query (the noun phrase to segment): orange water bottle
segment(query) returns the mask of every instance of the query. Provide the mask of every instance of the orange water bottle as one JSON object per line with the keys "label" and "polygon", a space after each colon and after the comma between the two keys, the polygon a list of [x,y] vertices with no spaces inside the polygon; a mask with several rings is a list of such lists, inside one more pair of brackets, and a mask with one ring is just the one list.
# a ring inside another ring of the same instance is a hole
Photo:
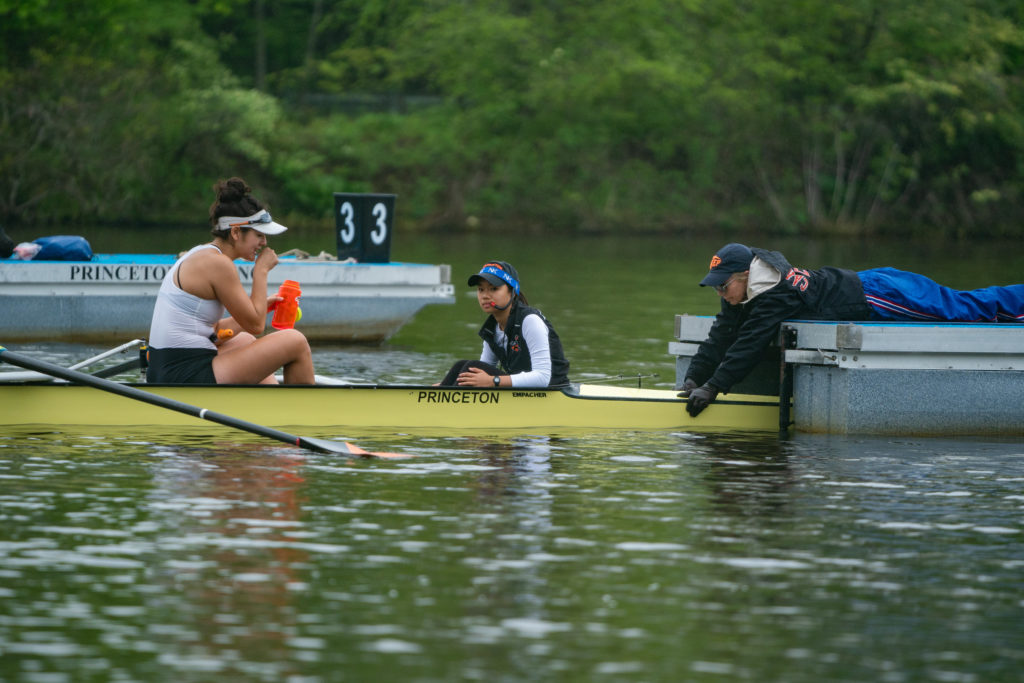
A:
{"label": "orange water bottle", "polygon": [[274,315],[271,322],[272,326],[277,329],[288,329],[293,328],[298,316],[298,300],[301,293],[299,283],[291,280],[284,280],[276,295],[284,299],[277,302],[274,311]]}

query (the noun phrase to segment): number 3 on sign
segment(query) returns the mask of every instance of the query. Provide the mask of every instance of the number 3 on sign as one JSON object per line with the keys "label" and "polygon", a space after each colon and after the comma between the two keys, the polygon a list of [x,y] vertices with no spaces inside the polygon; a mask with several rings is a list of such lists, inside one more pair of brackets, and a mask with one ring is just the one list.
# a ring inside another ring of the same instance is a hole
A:
{"label": "number 3 on sign", "polygon": [[378,202],[373,208],[371,213],[376,219],[376,229],[369,234],[374,244],[379,245],[383,244],[387,235],[387,209],[383,203]]}
{"label": "number 3 on sign", "polygon": [[344,227],[339,231],[339,235],[343,243],[348,244],[352,244],[356,235],[356,231],[354,221],[354,209],[351,203],[346,201],[341,206],[339,212],[344,220]]}

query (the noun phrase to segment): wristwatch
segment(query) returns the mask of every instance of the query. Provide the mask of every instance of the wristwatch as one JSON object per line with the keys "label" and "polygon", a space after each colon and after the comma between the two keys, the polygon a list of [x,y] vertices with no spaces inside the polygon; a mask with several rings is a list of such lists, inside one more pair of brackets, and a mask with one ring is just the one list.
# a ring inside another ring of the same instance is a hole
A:
{"label": "wristwatch", "polygon": [[493,377],[493,382],[496,388],[500,386],[500,376],[497,375]]}

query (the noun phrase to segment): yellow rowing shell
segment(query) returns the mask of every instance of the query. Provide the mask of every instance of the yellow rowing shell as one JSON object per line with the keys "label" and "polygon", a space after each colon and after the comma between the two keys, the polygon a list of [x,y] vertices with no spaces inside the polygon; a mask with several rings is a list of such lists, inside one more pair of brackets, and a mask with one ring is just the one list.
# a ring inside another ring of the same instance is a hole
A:
{"label": "yellow rowing shell", "polygon": [[[779,397],[732,394],[722,395],[695,419],[686,414],[686,401],[670,390],[628,388],[582,384],[569,389],[491,389],[369,385],[279,386],[156,386],[133,383],[132,387],[157,394],[173,400],[269,427],[359,427],[425,431],[441,433],[508,430],[548,432],[569,429],[777,430],[779,426]],[[0,425],[194,426],[206,424],[192,416],[90,387],[51,383],[0,383]]]}

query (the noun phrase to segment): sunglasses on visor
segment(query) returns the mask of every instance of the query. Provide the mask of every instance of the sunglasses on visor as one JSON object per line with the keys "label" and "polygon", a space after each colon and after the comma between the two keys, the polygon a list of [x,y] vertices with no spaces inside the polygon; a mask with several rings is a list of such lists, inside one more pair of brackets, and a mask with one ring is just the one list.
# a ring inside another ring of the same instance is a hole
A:
{"label": "sunglasses on visor", "polygon": [[248,219],[242,222],[230,223],[227,225],[230,227],[242,227],[257,226],[261,224],[268,224],[273,222],[272,218],[269,212],[264,211],[262,214],[254,218]]}

